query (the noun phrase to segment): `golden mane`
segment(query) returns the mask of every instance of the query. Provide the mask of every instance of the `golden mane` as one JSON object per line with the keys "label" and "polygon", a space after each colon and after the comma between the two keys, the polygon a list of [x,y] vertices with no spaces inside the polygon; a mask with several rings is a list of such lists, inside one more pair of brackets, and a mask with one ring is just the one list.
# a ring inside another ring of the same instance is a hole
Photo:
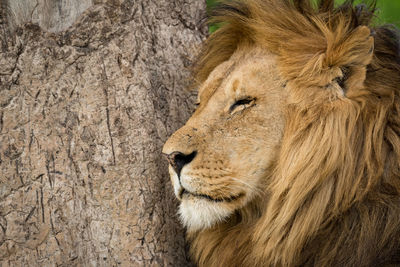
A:
{"label": "golden mane", "polygon": [[[251,239],[255,244],[252,249],[244,248],[238,254],[252,254],[244,261],[248,266],[271,265],[357,266],[400,263],[400,50],[398,34],[391,26],[371,26],[375,4],[353,7],[353,1],[348,1],[343,5],[334,8],[334,0],[321,0],[314,6],[311,0],[251,0],[245,1],[229,1],[216,9],[213,21],[224,24],[206,42],[198,60],[195,74],[197,82],[202,83],[216,66],[227,60],[240,47],[259,46],[276,55],[279,72],[291,90],[291,102],[287,111],[285,131],[279,157],[268,186],[269,200],[260,218],[252,220],[252,212],[242,212],[242,220],[254,221],[256,230]],[[344,89],[344,97],[338,102],[329,90],[333,86],[339,86]],[[209,245],[210,249],[194,252],[200,263],[205,262],[213,247]],[[205,237],[194,244],[194,250],[198,249],[212,238]]]}

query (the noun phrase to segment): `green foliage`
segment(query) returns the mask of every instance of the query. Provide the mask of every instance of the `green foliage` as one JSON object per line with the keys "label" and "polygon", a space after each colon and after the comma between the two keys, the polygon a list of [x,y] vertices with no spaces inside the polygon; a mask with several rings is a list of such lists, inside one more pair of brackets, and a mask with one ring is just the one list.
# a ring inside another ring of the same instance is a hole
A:
{"label": "green foliage", "polygon": [[[377,0],[377,20],[376,20],[378,24],[386,24],[384,23],[394,24],[398,27],[400,28],[400,0]],[[218,0],[207,0],[207,5],[209,10],[210,10],[216,5],[217,1]],[[215,31],[218,27],[219,26],[214,25],[210,25],[209,30],[211,32]],[[342,3],[346,1],[344,0],[336,0],[337,4],[341,4]],[[364,2],[361,0],[356,0],[355,3],[358,4]]]}

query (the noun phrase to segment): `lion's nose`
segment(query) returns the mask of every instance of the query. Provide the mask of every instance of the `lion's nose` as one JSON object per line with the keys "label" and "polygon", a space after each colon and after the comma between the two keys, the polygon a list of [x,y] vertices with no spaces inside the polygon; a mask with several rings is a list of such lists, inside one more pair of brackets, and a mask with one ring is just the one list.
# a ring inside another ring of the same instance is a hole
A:
{"label": "lion's nose", "polygon": [[180,152],[176,151],[174,152],[166,155],[167,158],[170,164],[173,168],[179,177],[182,169],[185,165],[189,163],[193,160],[197,153],[196,151],[191,152],[193,153],[188,154],[184,154]]}

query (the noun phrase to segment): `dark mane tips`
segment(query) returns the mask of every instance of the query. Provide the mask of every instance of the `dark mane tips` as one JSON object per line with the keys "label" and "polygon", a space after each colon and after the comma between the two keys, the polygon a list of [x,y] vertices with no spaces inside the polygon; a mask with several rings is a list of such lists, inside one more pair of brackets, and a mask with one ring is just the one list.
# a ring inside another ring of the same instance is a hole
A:
{"label": "dark mane tips", "polygon": [[227,3],[223,2],[221,2],[217,3],[216,7],[211,11],[211,17],[223,17],[229,14],[238,16],[243,17],[249,17],[250,13],[250,10],[249,10],[247,5],[243,2],[237,1],[231,1]]}

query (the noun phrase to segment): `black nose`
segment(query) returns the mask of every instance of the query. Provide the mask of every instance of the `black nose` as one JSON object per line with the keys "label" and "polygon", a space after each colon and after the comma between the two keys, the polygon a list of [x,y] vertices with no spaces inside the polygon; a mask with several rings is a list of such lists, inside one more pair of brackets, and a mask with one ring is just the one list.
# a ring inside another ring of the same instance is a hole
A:
{"label": "black nose", "polygon": [[197,153],[196,151],[193,152],[187,155],[176,151],[172,153],[167,155],[166,155],[168,160],[170,164],[173,168],[179,177],[181,171],[184,166],[185,165],[189,163],[193,160]]}

